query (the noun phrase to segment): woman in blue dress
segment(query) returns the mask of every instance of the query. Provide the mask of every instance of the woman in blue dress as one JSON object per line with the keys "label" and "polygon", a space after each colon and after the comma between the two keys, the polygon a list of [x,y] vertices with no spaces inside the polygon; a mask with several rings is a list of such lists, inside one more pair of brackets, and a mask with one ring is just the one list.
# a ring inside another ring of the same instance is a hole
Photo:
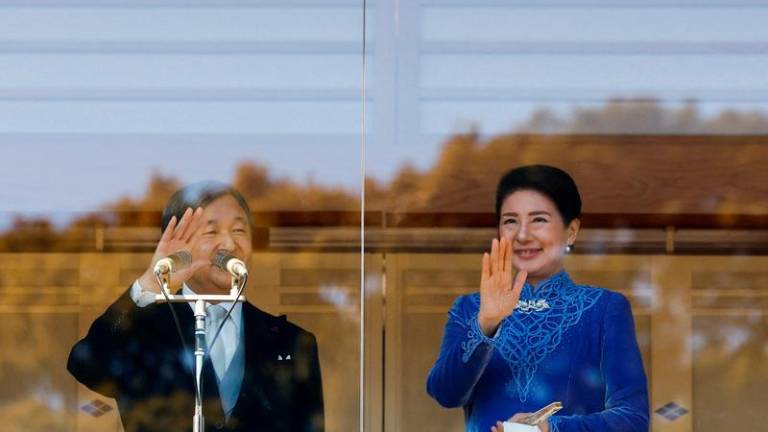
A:
{"label": "woman in blue dress", "polygon": [[537,425],[542,432],[599,431],[648,431],[648,385],[637,343],[629,301],[619,293],[574,282],[564,270],[563,258],[572,249],[580,227],[581,199],[573,179],[565,172],[555,167],[534,165],[516,168],[502,177],[497,188],[496,203],[498,238],[493,240],[490,253],[483,254],[480,292],[459,297],[450,310],[439,356],[428,377],[427,391],[441,406],[464,408],[466,431],[502,431],[501,421],[511,418],[516,420],[552,402],[562,402],[563,410]]}

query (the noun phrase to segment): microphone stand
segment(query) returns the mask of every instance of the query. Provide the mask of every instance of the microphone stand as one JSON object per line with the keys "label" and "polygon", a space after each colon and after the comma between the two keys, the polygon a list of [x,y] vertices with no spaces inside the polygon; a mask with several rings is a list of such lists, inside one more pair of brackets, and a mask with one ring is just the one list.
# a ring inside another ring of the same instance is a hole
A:
{"label": "microphone stand", "polygon": [[247,279],[247,274],[239,276],[232,276],[230,292],[228,295],[219,294],[191,295],[175,295],[170,293],[170,272],[160,272],[155,274],[160,282],[162,294],[155,295],[155,303],[187,303],[194,302],[195,330],[195,373],[194,377],[195,385],[195,403],[193,419],[193,432],[204,432],[204,417],[202,407],[202,372],[205,356],[210,348],[206,346],[206,325],[207,307],[209,302],[233,302],[215,335],[211,345],[215,343],[221,328],[232,311],[236,302],[245,302],[246,298],[242,295]]}

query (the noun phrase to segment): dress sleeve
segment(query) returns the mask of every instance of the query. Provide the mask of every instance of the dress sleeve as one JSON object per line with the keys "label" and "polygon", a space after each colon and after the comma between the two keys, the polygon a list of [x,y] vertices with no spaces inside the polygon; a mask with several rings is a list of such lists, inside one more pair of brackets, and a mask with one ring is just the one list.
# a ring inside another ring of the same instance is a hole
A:
{"label": "dress sleeve", "polygon": [[601,373],[603,378],[605,395],[605,411],[585,415],[555,416],[549,419],[552,432],[597,431],[634,432],[649,431],[649,414],[647,382],[636,338],[630,304],[624,296],[614,293],[607,307],[607,311],[603,323],[603,336],[601,360]]}
{"label": "dress sleeve", "polygon": [[133,344],[130,338],[131,331],[138,307],[131,297],[129,289],[124,293],[100,316],[91,325],[86,336],[74,345],[68,358],[67,369],[77,380],[89,388],[108,397],[115,397],[122,378],[125,372],[124,359],[125,350],[131,350]]}
{"label": "dress sleeve", "polygon": [[457,299],[450,310],[438,359],[430,371],[427,382],[427,392],[441,405],[448,408],[458,407],[468,404],[474,388],[492,357],[494,345],[498,333],[492,338],[487,337],[480,329],[477,319],[478,307],[468,295]]}

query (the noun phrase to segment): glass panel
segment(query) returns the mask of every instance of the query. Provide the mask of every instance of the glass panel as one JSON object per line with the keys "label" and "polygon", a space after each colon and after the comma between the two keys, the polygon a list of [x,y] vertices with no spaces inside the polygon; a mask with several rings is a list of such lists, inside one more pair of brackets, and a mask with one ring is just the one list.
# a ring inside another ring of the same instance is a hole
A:
{"label": "glass panel", "polygon": [[[510,386],[530,362],[509,359],[531,352],[533,343],[512,345],[514,313],[492,343],[478,336],[476,308],[456,333],[470,336],[453,346],[456,367],[444,370],[444,381],[467,391],[438,402],[425,391],[428,377],[439,356],[447,319],[457,297],[478,292],[482,257],[499,231],[494,206],[497,181],[510,168],[534,164],[556,165],[571,174],[580,189],[583,211],[575,249],[562,263],[575,283],[601,287],[623,296],[631,306],[634,333],[618,340],[635,345],[648,381],[648,418],[652,431],[694,430],[701,431],[757,427],[758,412],[768,400],[754,391],[766,380],[764,339],[765,305],[764,257],[768,235],[768,178],[763,167],[768,163],[768,98],[765,75],[766,8],[749,4],[612,1],[593,3],[438,0],[422,2],[378,1],[366,11],[375,29],[368,33],[373,79],[366,107],[371,116],[367,135],[365,206],[367,210],[366,250],[369,298],[381,314],[380,322],[367,321],[368,334],[382,334],[383,354],[368,346],[366,354],[384,359],[366,373],[385,377],[376,383],[384,401],[366,414],[374,418],[375,430],[489,430],[491,422],[534,410],[560,397],[565,406],[558,415],[603,411],[579,405],[589,395],[547,391],[565,382],[574,389],[582,379],[607,392],[605,367],[596,376],[566,340],[579,339],[582,351],[593,345],[596,333],[583,330],[596,319],[594,312],[582,311],[575,329],[564,330],[561,341],[535,365],[529,399]],[[477,380],[461,388],[476,343],[493,349]],[[606,357],[628,351],[615,345],[605,347]],[[526,244],[548,245],[533,233]],[[560,373],[565,361],[574,364],[574,373]],[[605,317],[604,329],[615,330],[614,322]]]}
{"label": "glass panel", "polygon": [[[192,430],[194,310],[181,302],[176,309],[187,350],[183,348],[167,305],[138,306],[130,293],[137,279],[154,284],[151,272],[153,252],[160,239],[161,212],[179,187],[209,180],[231,184],[247,201],[255,225],[237,219],[245,209],[226,195],[202,202],[204,223],[191,239],[160,254],[188,248],[201,267],[188,282],[189,288],[208,293],[229,292],[228,275],[209,266],[217,250],[226,250],[244,261],[250,273],[246,294],[249,304],[233,317],[243,327],[225,327],[214,346],[212,367],[204,367],[204,412],[210,431],[226,420],[236,430],[313,430],[318,418],[329,431],[356,430],[360,421],[360,258],[362,15],[359,1],[214,2],[40,2],[0,4],[0,64],[4,78],[0,86],[0,197],[0,312],[5,323],[0,331],[0,422],[7,431],[119,431],[147,427],[162,430]],[[221,406],[233,403],[224,390],[236,389],[241,384],[236,404],[227,420]],[[223,346],[224,364],[217,360],[216,345]],[[189,202],[200,196],[182,195]],[[317,410],[320,395],[325,409]],[[171,288],[181,288],[176,277]]]}

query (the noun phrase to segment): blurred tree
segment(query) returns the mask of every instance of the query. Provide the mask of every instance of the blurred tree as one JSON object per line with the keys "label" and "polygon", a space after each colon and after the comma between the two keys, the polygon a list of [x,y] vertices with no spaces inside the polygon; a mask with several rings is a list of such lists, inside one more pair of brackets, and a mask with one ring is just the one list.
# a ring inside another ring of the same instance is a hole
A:
{"label": "blurred tree", "polygon": [[[552,163],[563,167],[578,178],[587,171],[600,185],[622,180],[613,195],[587,196],[587,200],[614,200],[618,197],[650,199],[642,205],[653,205],[661,212],[674,212],[685,208],[684,201],[672,199],[657,203],[646,196],[659,186],[653,183],[655,173],[642,180],[621,178],[630,167],[635,170],[654,169],[642,165],[643,161],[627,159],[624,153],[628,136],[688,135],[692,137],[690,145],[702,145],[708,141],[700,136],[768,134],[768,116],[758,111],[725,110],[714,116],[702,116],[695,101],[690,100],[676,107],[668,107],[653,99],[614,99],[600,106],[576,108],[570,113],[560,114],[545,107],[535,111],[529,119],[509,133],[483,139],[473,130],[448,138],[431,168],[420,171],[406,160],[390,181],[365,178],[366,210],[404,212],[434,211],[463,212],[490,211],[493,207],[493,192],[497,178],[510,167],[533,163]],[[145,192],[139,197],[125,196],[105,205],[103,210],[78,217],[61,233],[43,219],[18,219],[0,238],[1,250],[31,249],[44,250],[54,244],[60,247],[94,237],[86,231],[94,226],[152,226],[157,224],[157,215],[170,195],[182,185],[177,179],[154,172],[149,179]],[[358,189],[317,183],[311,177],[302,181],[274,177],[268,166],[255,161],[243,161],[234,169],[232,185],[244,194],[254,211],[356,211],[360,206]],[[765,207],[757,200],[744,200],[742,183],[748,182],[758,148],[733,155],[709,154],[710,159],[730,158],[723,163],[744,168],[744,174],[729,174],[725,168],[711,175],[723,175],[736,186],[712,192],[710,197],[700,204],[701,210],[715,214],[719,212],[761,212]],[[671,170],[690,170],[695,164],[690,162],[691,156],[702,157],[687,146],[658,156]],[[579,136],[586,136],[602,143],[597,154],[595,147],[570,145]],[[625,171],[612,166],[610,161],[620,162]]]}

